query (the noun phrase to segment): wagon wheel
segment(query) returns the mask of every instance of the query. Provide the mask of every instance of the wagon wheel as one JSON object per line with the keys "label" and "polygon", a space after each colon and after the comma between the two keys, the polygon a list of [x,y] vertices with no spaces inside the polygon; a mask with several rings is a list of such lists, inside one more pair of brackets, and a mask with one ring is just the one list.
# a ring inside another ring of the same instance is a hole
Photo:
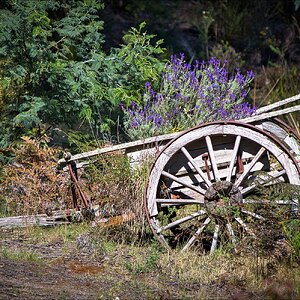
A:
{"label": "wagon wheel", "polygon": [[291,127],[283,121],[277,118],[273,118],[271,119],[266,119],[261,121],[254,124],[252,125],[260,126],[264,131],[269,133],[272,135],[278,140],[283,143],[286,147],[290,149],[290,151],[296,155],[300,156],[300,137],[296,130]]}
{"label": "wagon wheel", "polygon": [[198,248],[202,251],[212,252],[219,247],[228,247],[236,249],[239,242],[258,238],[257,229],[261,226],[272,224],[278,216],[285,218],[291,218],[298,214],[299,201],[294,194],[279,199],[274,196],[264,195],[264,190],[271,190],[289,184],[296,187],[300,184],[299,167],[287,148],[269,134],[252,125],[235,122],[215,122],[193,128],[171,141],[161,152],[154,162],[145,192],[145,204],[148,220],[153,231],[166,248],[177,248],[184,250],[191,248]]}

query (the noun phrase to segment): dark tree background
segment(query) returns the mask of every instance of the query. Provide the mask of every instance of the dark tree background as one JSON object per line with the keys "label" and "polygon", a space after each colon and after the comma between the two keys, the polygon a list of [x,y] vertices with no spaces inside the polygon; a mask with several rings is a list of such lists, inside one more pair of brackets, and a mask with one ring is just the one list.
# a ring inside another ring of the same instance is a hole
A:
{"label": "dark tree background", "polygon": [[106,49],[120,44],[123,33],[131,26],[135,26],[141,22],[146,21],[149,32],[154,33],[164,40],[169,52],[184,52],[192,58],[199,57],[207,58],[214,47],[225,42],[242,54],[248,64],[257,66],[277,60],[279,56],[295,64],[300,63],[300,54],[299,25],[300,17],[299,0],[255,0],[251,1],[235,0],[214,0],[210,1],[200,0],[189,1],[179,0],[168,1],[160,0],[156,1],[134,0],[114,0],[105,2],[105,8],[103,12],[103,18],[105,22],[104,31],[106,38]]}

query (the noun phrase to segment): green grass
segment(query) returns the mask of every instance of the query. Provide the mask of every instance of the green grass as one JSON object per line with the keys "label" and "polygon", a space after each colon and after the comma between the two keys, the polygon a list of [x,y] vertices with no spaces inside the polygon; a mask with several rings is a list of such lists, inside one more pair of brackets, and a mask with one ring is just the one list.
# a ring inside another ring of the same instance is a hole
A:
{"label": "green grass", "polygon": [[23,229],[23,232],[31,237],[29,242],[33,242],[39,244],[43,244],[59,242],[66,244],[76,241],[76,238],[81,234],[87,231],[90,227],[89,223],[84,222],[79,224],[70,224],[62,225],[51,228],[34,227],[30,227]]}
{"label": "green grass", "polygon": [[[253,251],[236,255],[227,250],[221,249],[212,255],[200,255],[194,249],[184,253],[177,251],[168,253],[154,240],[148,240],[138,244],[134,242],[128,243],[121,239],[114,239],[113,230],[107,231],[100,228],[92,228],[87,224],[73,224],[71,225],[47,229],[37,228],[14,230],[12,237],[19,241],[23,240],[25,245],[44,245],[48,243],[57,243],[64,250],[62,255],[73,253],[75,261],[81,256],[80,249],[76,248],[76,238],[81,235],[88,235],[95,247],[95,254],[99,250],[100,256],[91,254],[88,259],[91,264],[100,263],[105,273],[101,273],[93,276],[101,278],[105,275],[107,282],[111,282],[110,288],[103,293],[99,291],[98,299],[106,299],[105,295],[122,298],[119,291],[127,291],[135,295],[138,291],[148,299],[155,299],[160,295],[167,297],[168,292],[165,287],[166,285],[172,295],[176,294],[178,299],[197,299],[196,293],[199,299],[209,299],[210,292],[209,287],[222,285],[253,292],[259,295],[266,293],[272,297],[276,290],[270,290],[269,286],[278,286],[282,280],[294,289],[293,293],[299,296],[300,275],[299,270],[299,264],[295,261],[279,261],[270,256],[263,256],[258,252]],[[19,251],[12,250],[7,247],[0,249],[0,256],[9,259],[16,261],[40,262],[38,255],[38,249],[34,252],[29,250]],[[199,287],[199,295],[190,287]],[[115,281],[116,277],[126,279],[126,281]],[[157,291],[156,297],[151,298],[153,290]],[[5,237],[10,239],[11,233]],[[181,293],[180,287],[184,287]],[[284,289],[284,282],[281,288]],[[43,261],[47,261],[46,257]]]}
{"label": "green grass", "polygon": [[0,251],[0,255],[1,257],[15,261],[20,261],[37,262],[41,262],[42,260],[37,254],[32,251],[18,251],[6,248],[2,248]]}

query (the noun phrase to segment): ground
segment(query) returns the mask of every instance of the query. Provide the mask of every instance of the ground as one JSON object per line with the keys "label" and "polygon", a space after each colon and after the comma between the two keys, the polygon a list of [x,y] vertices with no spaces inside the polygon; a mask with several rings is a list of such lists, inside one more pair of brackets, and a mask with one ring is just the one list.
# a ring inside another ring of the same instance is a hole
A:
{"label": "ground", "polygon": [[[191,273],[185,276],[184,266],[180,266],[178,261],[168,258],[168,262],[158,263],[160,253],[150,247],[138,247],[131,244],[100,241],[98,245],[91,238],[90,233],[86,233],[86,227],[78,229],[73,226],[72,228],[62,227],[58,229],[33,229],[11,230],[1,232],[0,249],[0,299],[157,299],[265,299],[267,289],[253,291],[244,283],[242,278],[232,280],[227,275],[229,270],[209,279],[202,279],[200,272],[198,278]],[[269,299],[296,299],[295,286],[289,287],[287,283],[280,291],[269,291]],[[215,270],[208,270],[209,274]]]}

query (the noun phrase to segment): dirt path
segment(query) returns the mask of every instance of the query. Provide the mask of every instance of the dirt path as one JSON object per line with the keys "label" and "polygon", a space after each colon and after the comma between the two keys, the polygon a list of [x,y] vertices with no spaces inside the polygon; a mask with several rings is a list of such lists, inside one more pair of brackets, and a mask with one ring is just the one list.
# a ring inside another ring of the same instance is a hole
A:
{"label": "dirt path", "polygon": [[1,233],[0,248],[1,252],[0,257],[0,299],[112,299],[116,300],[131,299],[159,299],[163,300],[188,299],[263,299],[263,297],[246,290],[242,287],[232,285],[224,281],[218,281],[208,284],[203,284],[199,281],[184,282],[157,269],[150,272],[135,273],[124,270],[123,263],[129,257],[126,248],[121,251],[112,252],[108,255],[101,253],[93,257],[84,247],[78,250],[78,243],[74,242],[67,244],[59,240],[37,243],[35,238],[15,232]]}

